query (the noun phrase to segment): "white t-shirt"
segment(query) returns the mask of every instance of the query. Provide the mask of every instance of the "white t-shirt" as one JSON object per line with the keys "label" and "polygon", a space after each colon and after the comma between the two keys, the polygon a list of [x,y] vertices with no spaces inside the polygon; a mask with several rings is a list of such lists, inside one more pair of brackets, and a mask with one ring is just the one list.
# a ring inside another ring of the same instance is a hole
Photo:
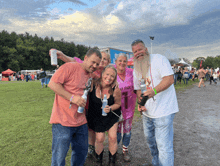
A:
{"label": "white t-shirt", "polygon": [[218,75],[217,74],[213,74],[213,78],[216,79],[217,79]]}
{"label": "white t-shirt", "polygon": [[[175,89],[173,83],[170,87],[154,96],[154,101],[153,98],[148,99],[145,105],[147,111],[143,112],[144,115],[149,117],[152,118],[157,118],[169,115],[173,113],[175,113],[179,111],[176,94]],[[163,77],[166,76],[172,75],[174,74],[171,66],[170,63],[166,57],[159,54],[151,54],[150,56],[151,66],[148,73],[149,77],[151,81],[150,87],[154,88],[155,87],[161,82]],[[134,89],[136,90],[140,90],[140,82],[141,76],[142,75],[138,74],[136,76],[135,69],[133,74],[134,82]]]}

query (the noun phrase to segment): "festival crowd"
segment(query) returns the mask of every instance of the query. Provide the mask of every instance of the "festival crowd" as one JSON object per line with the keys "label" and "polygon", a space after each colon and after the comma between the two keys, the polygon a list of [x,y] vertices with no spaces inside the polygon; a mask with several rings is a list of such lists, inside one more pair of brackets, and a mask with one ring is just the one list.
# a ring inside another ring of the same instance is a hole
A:
{"label": "festival crowd", "polygon": [[201,87],[201,84],[205,87],[204,81],[209,81],[211,85],[213,83],[217,84],[217,80],[220,80],[220,77],[219,70],[217,71],[215,71],[213,67],[210,70],[208,66],[205,70],[203,66],[199,67],[201,68],[197,70],[194,68],[193,68],[189,71],[188,67],[181,67],[174,64],[173,66],[174,78],[174,85],[176,85],[177,81],[180,85],[181,84],[181,80],[183,80],[184,84],[188,84],[189,79],[192,79],[192,81],[195,81],[196,77],[200,81],[198,87]]}

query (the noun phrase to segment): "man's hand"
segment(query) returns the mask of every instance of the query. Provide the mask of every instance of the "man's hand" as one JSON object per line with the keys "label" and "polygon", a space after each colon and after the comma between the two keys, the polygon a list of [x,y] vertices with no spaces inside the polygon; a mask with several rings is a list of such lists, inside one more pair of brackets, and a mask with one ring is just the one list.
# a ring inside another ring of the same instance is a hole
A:
{"label": "man's hand", "polygon": [[143,112],[147,111],[146,107],[144,106],[142,106],[138,105],[138,110],[139,112]]}
{"label": "man's hand", "polygon": [[73,101],[72,102],[77,105],[81,107],[85,107],[86,105],[86,103],[85,98],[84,100],[81,96],[77,96],[77,95],[73,97]]}
{"label": "man's hand", "polygon": [[[152,98],[155,94],[154,90],[152,89],[146,89],[148,90],[144,92],[143,95],[144,96],[149,96],[147,97]],[[140,97],[141,99],[143,98],[141,97]]]}

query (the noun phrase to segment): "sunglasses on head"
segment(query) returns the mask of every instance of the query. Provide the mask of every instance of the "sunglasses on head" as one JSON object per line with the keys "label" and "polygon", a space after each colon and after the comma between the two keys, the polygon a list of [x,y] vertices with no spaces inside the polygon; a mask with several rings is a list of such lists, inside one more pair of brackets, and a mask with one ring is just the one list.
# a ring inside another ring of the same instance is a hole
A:
{"label": "sunglasses on head", "polygon": [[136,40],[134,40],[131,45],[132,46],[133,46],[138,43],[143,43],[144,45],[144,42],[142,40],[138,39]]}

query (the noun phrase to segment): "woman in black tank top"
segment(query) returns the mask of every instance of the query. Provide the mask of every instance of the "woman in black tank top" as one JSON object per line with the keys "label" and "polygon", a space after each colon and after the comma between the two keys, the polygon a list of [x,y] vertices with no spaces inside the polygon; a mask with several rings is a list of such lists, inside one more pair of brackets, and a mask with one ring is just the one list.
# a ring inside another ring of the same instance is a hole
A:
{"label": "woman in black tank top", "polygon": [[[87,118],[88,123],[88,127],[94,131],[95,131],[96,139],[96,147],[95,151],[96,153],[97,163],[98,165],[102,165],[102,161],[104,149],[103,143],[105,139],[105,131],[108,131],[109,154],[109,162],[113,165],[115,164],[117,148],[117,130],[119,117],[121,114],[121,92],[119,88],[115,86],[117,82],[117,73],[116,69],[112,66],[108,65],[103,71],[100,79],[96,82],[91,90],[89,97],[89,108],[86,116]],[[102,116],[102,101],[104,97],[104,94],[108,95],[107,96],[108,104],[104,109],[104,110],[107,114],[107,116]],[[112,111],[117,114],[117,115],[113,114]]]}

